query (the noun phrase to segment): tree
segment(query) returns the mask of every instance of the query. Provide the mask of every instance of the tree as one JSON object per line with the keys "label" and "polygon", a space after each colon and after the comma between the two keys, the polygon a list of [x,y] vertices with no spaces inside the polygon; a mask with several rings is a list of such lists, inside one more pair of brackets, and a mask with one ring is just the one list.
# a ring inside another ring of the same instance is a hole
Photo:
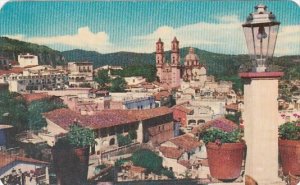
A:
{"label": "tree", "polygon": [[233,83],[233,90],[236,92],[242,91],[243,93],[244,87],[244,83],[242,79],[240,77],[236,76],[217,76],[217,80],[230,81]]}
{"label": "tree", "polygon": [[30,129],[35,130],[39,130],[47,125],[46,120],[43,118],[42,113],[48,112],[56,109],[65,107],[65,105],[61,103],[55,102],[48,99],[43,99],[45,100],[39,100],[31,102],[29,106],[28,107],[28,121]]}
{"label": "tree", "polygon": [[91,129],[82,127],[76,124],[72,125],[71,124],[69,132],[67,134],[67,139],[71,145],[72,146],[75,148],[82,148],[95,145],[96,143],[95,139],[95,135],[93,131]]}
{"label": "tree", "polygon": [[108,71],[106,70],[99,70],[97,74],[97,78],[96,76],[95,81],[99,84],[101,89],[106,89],[107,87],[107,85],[110,81],[110,79],[108,75]]}
{"label": "tree", "polygon": [[148,171],[160,174],[163,168],[162,165],[162,158],[152,151],[147,149],[141,149],[139,150],[138,150],[132,154],[132,158],[131,159],[134,165],[140,166],[146,168]]}
{"label": "tree", "polygon": [[15,93],[11,93],[7,91],[0,91],[0,123],[4,124],[8,124],[14,126],[17,133],[21,132],[27,129],[28,127],[28,122],[27,120],[28,116],[26,106],[26,104],[23,98],[19,95]]}
{"label": "tree", "polygon": [[126,85],[127,85],[125,80],[123,79],[125,78],[118,77],[116,78],[111,81],[111,85],[110,90],[112,92],[125,92]]}

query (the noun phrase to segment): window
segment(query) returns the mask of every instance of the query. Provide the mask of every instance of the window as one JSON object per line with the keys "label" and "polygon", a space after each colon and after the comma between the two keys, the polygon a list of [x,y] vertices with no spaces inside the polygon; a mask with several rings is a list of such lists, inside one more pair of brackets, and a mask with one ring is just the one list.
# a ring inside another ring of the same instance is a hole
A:
{"label": "window", "polygon": [[115,145],[115,138],[112,138],[109,143],[110,147],[112,145]]}

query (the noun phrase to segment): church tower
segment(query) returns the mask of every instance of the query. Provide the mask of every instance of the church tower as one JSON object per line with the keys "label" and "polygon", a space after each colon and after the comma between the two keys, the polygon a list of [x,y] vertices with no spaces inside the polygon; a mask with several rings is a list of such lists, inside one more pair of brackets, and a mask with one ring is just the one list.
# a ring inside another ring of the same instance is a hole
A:
{"label": "church tower", "polygon": [[162,69],[164,62],[164,44],[161,40],[161,38],[159,38],[159,39],[156,43],[156,63],[157,73],[157,77],[160,79],[162,79]]}
{"label": "church tower", "polygon": [[171,43],[171,62],[172,80],[171,85],[172,87],[176,87],[180,86],[180,55],[179,46],[179,42],[175,36],[173,40]]}

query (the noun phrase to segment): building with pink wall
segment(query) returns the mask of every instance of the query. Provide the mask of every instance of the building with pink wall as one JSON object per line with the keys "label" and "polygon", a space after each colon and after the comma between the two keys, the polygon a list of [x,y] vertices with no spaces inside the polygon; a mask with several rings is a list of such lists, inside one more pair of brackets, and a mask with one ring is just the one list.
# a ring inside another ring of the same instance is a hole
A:
{"label": "building with pink wall", "polygon": [[202,79],[205,81],[206,79],[206,69],[203,65],[199,63],[199,57],[195,53],[193,48],[190,48],[188,53],[185,58],[183,64],[180,63],[180,55],[179,42],[175,36],[171,44],[171,56],[170,61],[166,60],[164,50],[164,42],[162,42],[160,38],[156,43],[156,61],[157,75],[159,82],[167,84],[171,88],[176,88],[180,87],[182,78],[185,81],[191,81],[193,80],[198,81]]}

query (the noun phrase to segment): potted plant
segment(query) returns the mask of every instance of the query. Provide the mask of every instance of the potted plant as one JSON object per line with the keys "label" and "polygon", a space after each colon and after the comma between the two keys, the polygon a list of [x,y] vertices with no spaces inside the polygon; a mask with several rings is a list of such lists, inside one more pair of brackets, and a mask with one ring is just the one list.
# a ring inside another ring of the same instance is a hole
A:
{"label": "potted plant", "polygon": [[215,128],[210,128],[203,133],[203,138],[202,138],[206,145],[207,151],[208,163],[210,171],[211,176],[217,179],[222,180],[233,180],[239,177],[241,172],[241,168],[243,159],[244,159],[245,143],[242,139],[242,134],[239,129],[230,132],[226,132]]}
{"label": "potted plant", "polygon": [[279,127],[279,154],[282,166],[283,174],[286,175],[293,174],[291,175],[299,176],[300,174],[300,123],[298,122],[288,122],[286,123],[285,123]]}
{"label": "potted plant", "polygon": [[75,124],[75,125],[70,126],[70,129],[66,136],[58,140],[52,150],[53,156],[54,169],[56,173],[57,177],[57,185],[67,185],[71,184],[78,185],[82,185],[86,183],[87,179],[88,168],[89,160],[89,147],[96,144],[95,139],[94,132],[87,128],[83,128]]}

